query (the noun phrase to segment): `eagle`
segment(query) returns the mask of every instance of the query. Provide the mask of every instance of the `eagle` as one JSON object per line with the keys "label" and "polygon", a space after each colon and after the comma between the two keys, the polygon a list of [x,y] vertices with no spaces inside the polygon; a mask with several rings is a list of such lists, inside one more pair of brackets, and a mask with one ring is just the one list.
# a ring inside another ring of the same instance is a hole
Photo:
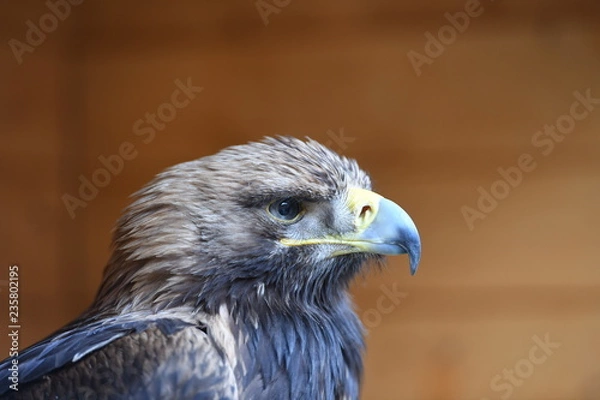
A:
{"label": "eagle", "polygon": [[[0,397],[11,399],[355,399],[359,398],[364,347],[363,329],[348,292],[351,281],[370,265],[382,265],[385,255],[408,254],[411,274],[415,273],[420,260],[421,242],[415,223],[401,207],[371,190],[371,178],[351,159],[345,157],[308,138],[274,137],[223,149],[215,154],[168,168],[137,193],[115,226],[111,255],[104,271],[102,283],[91,306],[72,322],[50,336],[0,363]],[[19,365],[15,380],[14,364]]]}

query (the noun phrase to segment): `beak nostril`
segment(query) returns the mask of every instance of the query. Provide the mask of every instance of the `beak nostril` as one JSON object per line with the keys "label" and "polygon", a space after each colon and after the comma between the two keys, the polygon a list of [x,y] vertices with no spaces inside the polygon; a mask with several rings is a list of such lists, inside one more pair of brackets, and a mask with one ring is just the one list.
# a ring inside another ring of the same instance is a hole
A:
{"label": "beak nostril", "polygon": [[360,220],[361,219],[365,219],[372,210],[372,209],[370,205],[366,205],[364,206],[363,206],[359,215]]}

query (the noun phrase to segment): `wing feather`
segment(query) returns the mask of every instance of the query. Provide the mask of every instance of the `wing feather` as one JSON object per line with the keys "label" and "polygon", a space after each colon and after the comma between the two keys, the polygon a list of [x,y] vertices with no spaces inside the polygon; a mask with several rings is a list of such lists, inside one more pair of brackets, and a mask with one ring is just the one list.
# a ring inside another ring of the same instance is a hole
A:
{"label": "wing feather", "polygon": [[[13,392],[4,385],[0,385],[0,395],[8,394],[10,398],[30,399],[45,398],[121,398],[142,399],[165,398],[192,399],[233,399],[237,397],[237,386],[232,369],[203,327],[175,319],[158,319],[137,321],[104,321],[61,332],[25,350],[19,357],[19,392]],[[8,383],[8,368],[11,359],[0,362],[0,379]]]}

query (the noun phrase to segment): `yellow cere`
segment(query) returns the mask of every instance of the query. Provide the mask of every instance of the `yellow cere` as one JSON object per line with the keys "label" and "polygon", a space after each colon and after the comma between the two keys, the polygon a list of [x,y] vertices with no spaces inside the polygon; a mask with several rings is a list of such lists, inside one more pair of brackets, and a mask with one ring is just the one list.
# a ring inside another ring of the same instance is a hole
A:
{"label": "yellow cere", "polygon": [[355,216],[355,225],[356,233],[360,233],[369,227],[377,215],[380,201],[383,198],[379,194],[362,188],[350,188],[348,191],[347,205],[350,210],[352,210]]}

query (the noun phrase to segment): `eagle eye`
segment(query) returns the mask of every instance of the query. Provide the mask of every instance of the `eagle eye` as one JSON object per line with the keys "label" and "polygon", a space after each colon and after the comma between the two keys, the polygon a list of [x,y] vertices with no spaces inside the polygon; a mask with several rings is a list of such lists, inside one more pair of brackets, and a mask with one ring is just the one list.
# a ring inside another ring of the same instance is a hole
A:
{"label": "eagle eye", "polygon": [[301,203],[297,200],[293,198],[287,198],[278,200],[270,204],[268,208],[268,212],[276,219],[282,221],[289,222],[296,222],[300,217],[303,211]]}

